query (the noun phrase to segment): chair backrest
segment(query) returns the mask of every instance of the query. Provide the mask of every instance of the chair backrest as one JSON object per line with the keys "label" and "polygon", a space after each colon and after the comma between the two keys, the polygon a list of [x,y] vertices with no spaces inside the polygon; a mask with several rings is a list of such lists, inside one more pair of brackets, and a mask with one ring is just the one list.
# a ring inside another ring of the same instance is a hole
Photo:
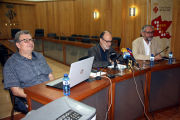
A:
{"label": "chair backrest", "polygon": [[54,39],[58,39],[59,41],[59,36],[55,36]]}
{"label": "chair backrest", "polygon": [[118,40],[118,47],[120,47],[121,39],[120,37],[114,37],[111,39],[116,40]]}
{"label": "chair backrest", "polygon": [[77,35],[77,37],[85,37],[82,35]]}
{"label": "chair backrest", "polygon": [[21,31],[21,29],[11,29],[11,34],[12,38],[15,38],[15,34],[19,31]]}
{"label": "chair backrest", "polygon": [[48,32],[47,37],[55,37],[56,35],[56,33],[49,33]]}
{"label": "chair backrest", "polygon": [[84,37],[89,38],[91,36],[87,35],[84,35]]}
{"label": "chair backrest", "polygon": [[90,43],[90,41],[91,43],[90,38],[82,38],[81,41],[83,43]]}
{"label": "chair backrest", "polygon": [[77,37],[77,35],[75,34],[73,34],[70,36]]}
{"label": "chair backrest", "polygon": [[91,36],[91,38],[100,38],[97,36]]}
{"label": "chair backrest", "polygon": [[89,58],[89,56],[86,56],[79,58],[78,62],[79,61]]}
{"label": "chair backrest", "polygon": [[44,29],[36,29],[35,32],[35,37],[44,37]]}
{"label": "chair backrest", "polygon": [[60,40],[66,40],[66,36],[62,36],[61,35]]}
{"label": "chair backrest", "polygon": [[72,36],[68,38],[68,41],[75,41],[75,38]]}

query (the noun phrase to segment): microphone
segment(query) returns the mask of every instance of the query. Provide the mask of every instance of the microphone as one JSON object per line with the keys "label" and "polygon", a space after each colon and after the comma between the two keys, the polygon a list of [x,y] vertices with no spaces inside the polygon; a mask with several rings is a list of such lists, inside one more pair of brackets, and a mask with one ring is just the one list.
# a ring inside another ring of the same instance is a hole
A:
{"label": "microphone", "polygon": [[140,67],[133,55],[132,52],[133,51],[129,48],[126,48],[127,50],[130,54],[131,59],[136,63],[137,67]]}
{"label": "microphone", "polygon": [[170,47],[168,45],[166,48],[154,56],[154,57],[163,52]]}
{"label": "microphone", "polygon": [[116,59],[113,59],[117,57],[116,53],[115,52],[111,52],[109,55],[109,59],[110,57],[111,61],[114,60],[114,69],[116,69],[117,64]]}
{"label": "microphone", "polygon": [[[103,68],[100,72],[100,76],[96,76],[95,79],[97,80],[101,80],[101,72],[112,63],[109,63],[108,65]],[[113,59],[111,60],[113,61],[117,59],[121,56],[122,56],[122,53],[121,53]]]}

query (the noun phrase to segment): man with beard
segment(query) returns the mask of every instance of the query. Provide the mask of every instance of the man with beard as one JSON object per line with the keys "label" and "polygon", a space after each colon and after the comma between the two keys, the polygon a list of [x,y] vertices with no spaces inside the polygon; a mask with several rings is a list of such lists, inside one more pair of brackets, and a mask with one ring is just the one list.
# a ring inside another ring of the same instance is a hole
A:
{"label": "man with beard", "polygon": [[[91,47],[88,51],[88,56],[90,57],[94,56],[93,68],[104,67],[108,65],[114,64],[114,62],[109,59],[109,54],[112,53],[116,53],[114,54],[118,55],[116,51],[111,47],[112,42],[113,42],[111,33],[108,31],[103,31],[100,35],[100,40],[99,44],[95,45],[97,46]],[[122,55],[117,61],[117,63],[121,63],[123,60]]]}
{"label": "man with beard", "polygon": [[138,38],[132,42],[132,51],[135,58],[135,59],[140,60],[150,60],[150,57],[152,53],[155,57],[154,60],[161,60],[163,55],[165,54],[163,53],[159,54],[157,54],[163,50],[159,47],[158,42],[157,40],[153,39],[154,31],[154,27],[150,25],[146,25],[144,26],[143,26],[141,31],[142,37]]}

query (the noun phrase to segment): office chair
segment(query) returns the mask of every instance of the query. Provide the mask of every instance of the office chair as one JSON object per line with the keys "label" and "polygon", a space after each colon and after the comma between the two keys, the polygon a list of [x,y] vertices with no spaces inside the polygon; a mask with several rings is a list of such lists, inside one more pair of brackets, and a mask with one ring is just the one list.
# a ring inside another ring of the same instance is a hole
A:
{"label": "office chair", "polygon": [[35,37],[44,37],[44,29],[36,29],[35,32]]}
{"label": "office chair", "polygon": [[82,38],[81,41],[83,43],[90,43],[90,41],[91,43],[90,38]]}
{"label": "office chair", "polygon": [[14,96],[11,90],[9,88],[9,92],[12,104],[11,116],[11,120],[13,120],[14,116],[14,113],[15,111],[20,112],[24,114],[27,114],[28,112],[27,104],[27,100],[25,98]]}
{"label": "office chair", "polygon": [[77,35],[75,34],[73,34],[70,36],[77,37]]}
{"label": "office chair", "polygon": [[54,39],[58,39],[59,41],[59,36],[55,36]]}
{"label": "office chair", "polygon": [[68,38],[68,41],[75,41],[75,38],[72,36]]}
{"label": "office chair", "polygon": [[19,31],[21,31],[21,29],[11,29],[11,34],[12,38],[15,38],[15,34]]}
{"label": "office chair", "polygon": [[66,40],[66,36],[62,36],[61,35],[60,40]]}
{"label": "office chair", "polygon": [[47,37],[55,37],[56,35],[56,33],[51,33],[47,34]]}
{"label": "office chair", "polygon": [[114,37],[111,39],[116,40],[118,40],[118,47],[120,47],[121,39],[120,37]]}
{"label": "office chair", "polygon": [[91,36],[91,38],[100,38],[97,36]]}
{"label": "office chair", "polygon": [[91,37],[88,35],[84,35],[84,37],[89,38]]}
{"label": "office chair", "polygon": [[77,37],[83,37],[83,35],[77,35]]}

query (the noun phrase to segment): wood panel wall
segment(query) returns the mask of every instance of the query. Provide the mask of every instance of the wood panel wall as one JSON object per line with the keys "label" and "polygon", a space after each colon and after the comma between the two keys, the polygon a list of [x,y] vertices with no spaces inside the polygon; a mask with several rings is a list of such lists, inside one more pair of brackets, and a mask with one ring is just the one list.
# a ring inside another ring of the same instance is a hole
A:
{"label": "wood panel wall", "polygon": [[46,37],[48,33],[56,33],[58,37],[59,36],[63,36],[63,34],[66,36],[68,36],[74,33],[74,1],[63,1],[59,2],[40,2],[36,4],[36,28],[39,28],[44,29],[44,34]]}
{"label": "wood panel wall", "polygon": [[180,6],[179,8],[180,4],[180,0],[173,0],[173,17],[172,22],[173,20],[172,25],[172,30],[171,45],[171,50],[173,54],[173,56],[180,60],[180,28],[179,30],[180,26],[180,21],[179,23],[180,19]]}
{"label": "wood panel wall", "polygon": [[[121,42],[121,47],[127,47],[132,48],[132,41],[136,39],[136,38],[140,36],[140,31],[143,25],[147,24],[147,0],[77,0],[73,1],[69,1],[49,2],[36,2],[36,6],[30,5],[19,4],[15,4],[13,9],[17,14],[15,21],[20,21],[20,24],[15,28],[25,29],[29,29],[34,37],[34,32],[36,28],[41,28],[45,30],[45,37],[49,33],[55,33],[59,36],[63,35],[68,36],[72,34],[93,35],[97,35],[99,36],[102,31],[107,30],[112,32],[113,37],[121,37],[122,41]],[[180,59],[179,51],[180,47],[179,48],[180,43],[178,39],[180,34],[179,28],[180,26],[179,20],[180,20],[179,14],[180,8],[179,9],[180,4],[180,0],[173,0],[173,14],[172,31],[171,50],[176,58]],[[1,3],[0,6],[0,22],[0,38],[7,38],[7,35],[10,35],[10,28],[5,27],[3,21],[8,21],[8,18],[4,15],[7,10],[6,3]],[[136,16],[132,17],[129,16],[129,7],[137,7],[137,12]],[[93,12],[95,11],[99,13],[99,19],[93,19]]]}
{"label": "wood panel wall", "polygon": [[[35,5],[14,4],[10,4],[14,6],[11,10],[12,10],[18,15],[12,20],[11,20],[7,17],[5,16],[6,12],[10,9],[5,6],[9,3],[0,3],[0,12],[1,10],[0,15],[0,38],[11,38],[11,29],[18,29],[18,28],[22,30],[29,30],[32,34],[33,36],[34,34],[34,30],[36,26],[35,25],[36,16],[35,9]],[[12,23],[18,23],[18,25],[5,26],[5,23],[8,23],[10,21]]]}

